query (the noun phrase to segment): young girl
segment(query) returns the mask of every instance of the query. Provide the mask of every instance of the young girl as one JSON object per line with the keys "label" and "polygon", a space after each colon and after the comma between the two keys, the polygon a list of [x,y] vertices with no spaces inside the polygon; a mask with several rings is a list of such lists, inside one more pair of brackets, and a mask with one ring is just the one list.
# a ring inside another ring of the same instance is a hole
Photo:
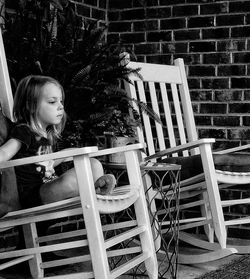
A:
{"label": "young girl", "polygon": [[[64,92],[62,87],[55,79],[45,76],[28,76],[20,81],[15,94],[13,111],[16,124],[10,134],[9,139],[5,144],[0,147],[0,162],[8,160],[12,158],[15,159],[37,155],[51,153],[53,148],[63,129],[66,119],[63,103],[64,101]],[[38,164],[34,164],[19,166],[15,168],[20,202],[23,208],[26,208],[74,197],[79,194],[75,171],[73,168],[69,170],[59,177],[55,174],[54,167],[63,161],[51,161]],[[101,194],[106,194],[111,192],[116,183],[114,176],[110,174],[104,175],[102,164],[97,159],[91,158],[91,165],[95,182],[95,186]]]}

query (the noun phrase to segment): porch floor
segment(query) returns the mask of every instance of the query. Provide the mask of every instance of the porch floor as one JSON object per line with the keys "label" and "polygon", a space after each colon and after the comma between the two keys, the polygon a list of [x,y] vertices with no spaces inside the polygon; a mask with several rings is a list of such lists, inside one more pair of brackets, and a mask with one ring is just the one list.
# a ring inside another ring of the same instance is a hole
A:
{"label": "porch floor", "polygon": [[[178,266],[177,279],[193,279],[198,277],[210,271],[215,270],[237,258],[241,255],[232,255],[222,259],[201,264],[191,265],[183,265],[179,264]],[[28,270],[27,266],[23,266],[19,265],[21,266],[17,268],[10,268],[7,270],[0,271],[0,279],[32,279],[29,274],[29,270]],[[82,264],[78,264],[73,266],[72,268],[65,268],[66,272],[70,273],[85,269]],[[130,276],[125,275],[120,277],[122,279],[132,279],[132,277]],[[51,276],[58,274],[59,269],[51,272],[50,273]],[[165,276],[165,278],[171,278],[170,274]],[[147,277],[140,277],[141,278],[149,278]],[[192,256],[192,253],[189,254]],[[62,270],[59,271],[62,273]]]}

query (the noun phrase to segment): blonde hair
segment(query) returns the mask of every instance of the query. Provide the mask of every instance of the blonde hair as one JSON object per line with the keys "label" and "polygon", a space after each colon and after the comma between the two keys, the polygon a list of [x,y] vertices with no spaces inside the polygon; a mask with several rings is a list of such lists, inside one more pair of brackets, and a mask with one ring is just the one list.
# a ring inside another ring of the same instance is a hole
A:
{"label": "blonde hair", "polygon": [[47,137],[53,145],[58,137],[59,138],[64,128],[66,120],[66,115],[65,111],[60,124],[55,125],[50,125],[47,129],[47,134],[45,135],[38,118],[38,111],[40,102],[42,95],[41,93],[44,86],[49,83],[52,83],[59,87],[62,93],[63,102],[65,97],[63,88],[59,82],[51,77],[38,75],[31,75],[22,79],[19,83],[16,90],[14,98],[14,103],[13,112],[16,123],[24,123],[30,126],[31,130],[39,136]]}

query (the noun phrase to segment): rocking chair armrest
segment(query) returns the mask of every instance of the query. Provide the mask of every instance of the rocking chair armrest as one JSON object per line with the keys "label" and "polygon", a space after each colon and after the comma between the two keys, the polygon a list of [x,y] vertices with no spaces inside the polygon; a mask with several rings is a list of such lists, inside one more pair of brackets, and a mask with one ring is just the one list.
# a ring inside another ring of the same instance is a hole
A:
{"label": "rocking chair armrest", "polygon": [[199,147],[202,145],[207,144],[211,144],[215,142],[215,139],[211,138],[206,138],[184,144],[175,147],[164,149],[166,150],[160,151],[158,152],[153,155],[152,155],[145,157],[145,161],[158,158],[175,153],[176,153],[180,152],[184,150],[188,150]]}
{"label": "rocking chair armrest", "polygon": [[133,144],[131,145],[114,148],[110,148],[98,151],[98,147],[94,146],[78,148],[73,148],[52,153],[38,156],[33,156],[25,158],[6,161],[0,163],[0,169],[4,169],[17,166],[29,164],[37,163],[45,161],[63,159],[67,159],[64,161],[72,161],[74,156],[87,155],[88,153],[90,157],[95,157],[102,156],[114,153],[130,151],[135,150],[142,149],[144,148],[144,144],[137,143],[139,144]]}
{"label": "rocking chair armrest", "polygon": [[214,153],[212,154],[219,155],[227,154],[231,153],[236,152],[247,149],[250,149],[250,144],[246,144],[246,145],[236,147],[223,150],[219,151],[212,152]]}
{"label": "rocking chair armrest", "polygon": [[90,157],[96,157],[103,156],[116,153],[125,152],[135,150],[144,150],[145,146],[145,144],[141,143],[137,143],[135,144],[130,144],[125,146],[109,148],[101,150],[99,150],[90,154]]}
{"label": "rocking chair armrest", "polygon": [[91,147],[76,148],[72,149],[64,150],[57,152],[36,156],[32,156],[20,159],[11,160],[3,162],[0,163],[0,169],[4,169],[17,166],[42,162],[44,161],[55,160],[59,159],[70,158],[70,160],[72,160],[74,156],[85,155],[94,152],[98,151],[98,147],[94,146],[89,146]]}

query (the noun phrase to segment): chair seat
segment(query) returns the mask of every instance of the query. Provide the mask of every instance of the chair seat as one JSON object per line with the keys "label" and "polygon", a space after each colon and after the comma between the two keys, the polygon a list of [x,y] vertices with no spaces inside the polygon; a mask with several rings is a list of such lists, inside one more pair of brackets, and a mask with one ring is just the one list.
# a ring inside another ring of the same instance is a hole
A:
{"label": "chair seat", "polygon": [[219,183],[224,183],[235,184],[239,185],[240,184],[246,184],[250,183],[250,172],[234,172],[228,171],[216,170],[216,176]]}
{"label": "chair seat", "polygon": [[[11,212],[4,216],[0,220],[1,229],[5,229],[13,226],[18,224],[19,225],[28,224],[31,220],[31,218],[35,222],[47,220],[49,213],[51,216],[56,215],[57,218],[61,218],[69,216],[73,216],[77,214],[82,214],[82,209],[80,205],[80,197],[76,197],[69,199],[35,207]],[[101,213],[108,213],[108,214],[116,212],[121,211],[127,208],[135,202],[139,195],[139,187],[127,185],[115,188],[112,194],[108,195],[97,195],[98,204],[98,208]]]}
{"label": "chair seat", "polygon": [[127,185],[129,186],[124,186],[116,187],[111,195],[97,195],[98,203],[98,208],[100,212],[100,213],[104,213],[108,214],[118,212],[124,210],[133,204],[137,199],[139,195],[139,186],[133,186]]}

